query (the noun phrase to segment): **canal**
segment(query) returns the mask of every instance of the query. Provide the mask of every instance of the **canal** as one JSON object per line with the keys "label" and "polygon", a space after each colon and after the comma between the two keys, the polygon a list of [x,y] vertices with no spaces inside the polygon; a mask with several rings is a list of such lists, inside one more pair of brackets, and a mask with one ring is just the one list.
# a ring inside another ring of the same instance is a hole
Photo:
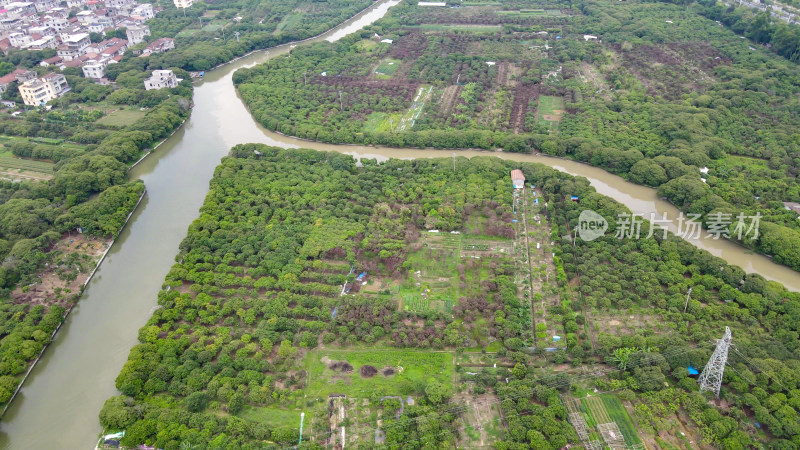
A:
{"label": "canal", "polygon": [[[100,428],[97,416],[105,400],[116,393],[114,381],[136,340],[138,329],[144,325],[156,306],[157,293],[192,220],[197,217],[215,167],[232,146],[242,143],[257,142],[288,148],[302,147],[341,152],[355,156],[380,159],[441,157],[453,154],[468,157],[491,154],[508,160],[538,162],[575,175],[586,177],[599,192],[613,198],[646,217],[653,212],[675,218],[680,211],[658,197],[655,190],[630,183],[601,169],[566,160],[543,156],[495,152],[423,150],[334,145],[303,141],[267,131],[254,121],[234,89],[231,79],[235,69],[252,66],[290,51],[293,45],[287,45],[257,52],[209,72],[195,87],[193,112],[183,127],[147,158],[131,170],[131,179],[140,178],[146,183],[148,194],[119,237],[81,299],[35,369],[0,424],[0,449],[73,449],[94,447]],[[800,291],[800,274],[728,241],[700,239],[692,243],[746,270],[780,282],[793,290]],[[399,0],[383,0],[341,26],[315,39],[336,40],[382,17]]]}

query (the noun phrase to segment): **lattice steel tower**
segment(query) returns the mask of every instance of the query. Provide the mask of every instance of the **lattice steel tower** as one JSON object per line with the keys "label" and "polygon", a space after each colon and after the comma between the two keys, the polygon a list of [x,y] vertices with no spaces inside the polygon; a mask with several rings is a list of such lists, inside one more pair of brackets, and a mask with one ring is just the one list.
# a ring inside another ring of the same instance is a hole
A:
{"label": "lattice steel tower", "polygon": [[717,341],[717,345],[711,357],[703,370],[699,379],[700,387],[700,391],[712,391],[718,399],[725,367],[732,338],[730,329],[726,325],[724,337]]}

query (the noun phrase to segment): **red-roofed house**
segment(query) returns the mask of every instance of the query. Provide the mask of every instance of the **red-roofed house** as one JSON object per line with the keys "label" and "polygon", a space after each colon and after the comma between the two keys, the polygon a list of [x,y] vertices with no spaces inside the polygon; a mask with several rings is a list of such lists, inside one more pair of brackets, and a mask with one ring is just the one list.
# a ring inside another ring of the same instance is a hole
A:
{"label": "red-roofed house", "polygon": [[141,57],[147,56],[153,53],[163,53],[175,48],[174,39],[170,38],[160,38],[150,43],[144,50],[143,48]]}

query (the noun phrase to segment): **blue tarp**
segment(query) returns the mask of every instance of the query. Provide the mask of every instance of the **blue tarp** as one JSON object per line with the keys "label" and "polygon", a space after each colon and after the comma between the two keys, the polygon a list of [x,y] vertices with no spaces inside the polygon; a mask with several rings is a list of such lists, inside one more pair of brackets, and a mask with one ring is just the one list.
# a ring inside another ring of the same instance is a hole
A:
{"label": "blue tarp", "polygon": [[356,279],[358,281],[359,281],[365,276],[366,276],[367,273],[366,272],[362,272],[361,275],[360,273]]}
{"label": "blue tarp", "polygon": [[516,219],[512,219],[512,221],[513,223],[517,223],[519,221]]}
{"label": "blue tarp", "polygon": [[535,200],[535,204],[539,205],[537,204],[539,204],[539,200],[537,197]]}
{"label": "blue tarp", "polygon": [[690,365],[687,369],[689,374],[692,375],[697,375],[700,373],[694,367]]}
{"label": "blue tarp", "polygon": [[335,318],[337,314],[338,307],[335,307],[332,313],[331,318]]}

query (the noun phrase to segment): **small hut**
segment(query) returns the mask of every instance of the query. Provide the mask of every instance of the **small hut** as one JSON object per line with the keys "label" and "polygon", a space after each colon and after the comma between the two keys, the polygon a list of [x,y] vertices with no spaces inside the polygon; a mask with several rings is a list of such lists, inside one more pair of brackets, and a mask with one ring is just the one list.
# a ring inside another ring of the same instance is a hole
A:
{"label": "small hut", "polygon": [[522,171],[518,169],[511,170],[511,176],[513,187],[516,189],[522,189],[524,186],[525,179],[524,175]]}

